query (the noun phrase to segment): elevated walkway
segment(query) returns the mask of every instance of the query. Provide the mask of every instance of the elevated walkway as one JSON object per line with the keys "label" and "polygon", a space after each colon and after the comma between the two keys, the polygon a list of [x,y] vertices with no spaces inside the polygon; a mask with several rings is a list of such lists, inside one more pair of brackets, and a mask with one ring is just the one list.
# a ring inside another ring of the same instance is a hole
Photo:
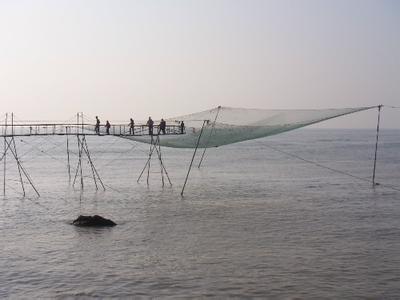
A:
{"label": "elevated walkway", "polygon": [[[109,134],[106,133],[106,129],[104,125],[100,125],[100,132],[98,135],[95,131],[95,124],[51,123],[27,123],[23,124],[13,123],[11,124],[0,124],[0,137],[37,136],[66,135],[91,135],[104,136],[108,135],[115,136],[149,136],[149,129],[147,125],[134,125],[133,133],[129,125],[123,124],[110,125]],[[165,135],[176,135],[183,134],[179,125],[166,125]],[[153,135],[164,135],[160,130],[159,126],[155,125],[153,128]]]}
{"label": "elevated walkway", "polygon": [[[41,197],[31,178],[24,166],[17,151],[16,137],[43,136],[66,136],[67,168],[69,181],[74,186],[78,181],[82,192],[84,185],[84,178],[83,169],[86,164],[83,163],[84,158],[89,164],[89,171],[94,182],[96,190],[100,188],[105,190],[105,186],[92,160],[88,145],[86,140],[86,136],[116,136],[120,137],[137,136],[151,136],[151,145],[149,153],[149,158],[140,176],[141,176],[147,167],[147,185],[149,181],[150,163],[153,153],[156,153],[161,167],[162,183],[164,187],[164,175],[168,180],[171,186],[172,184],[161,157],[160,136],[175,135],[181,135],[186,133],[179,125],[165,125],[165,132],[161,132],[159,125],[154,125],[151,132],[149,126],[142,124],[132,126],[129,124],[112,124],[107,132],[105,125],[100,125],[99,132],[96,132],[96,125],[84,122],[83,113],[77,113],[77,122],[63,123],[31,122],[25,121],[15,122],[13,112],[10,119],[6,113],[5,123],[0,124],[0,136],[4,142],[4,149],[0,157],[3,167],[3,195],[5,196],[6,190],[7,157],[9,156],[15,161],[18,170],[19,180],[22,190],[22,195],[26,196],[26,186],[30,185],[38,197]],[[70,161],[69,136],[77,136],[78,158],[75,170],[71,169]]]}

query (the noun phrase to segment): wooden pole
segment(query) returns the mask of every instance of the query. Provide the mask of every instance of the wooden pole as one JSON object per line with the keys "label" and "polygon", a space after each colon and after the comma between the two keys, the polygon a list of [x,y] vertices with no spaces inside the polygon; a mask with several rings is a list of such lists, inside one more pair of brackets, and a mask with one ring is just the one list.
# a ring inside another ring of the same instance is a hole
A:
{"label": "wooden pole", "polygon": [[4,137],[4,152],[3,157],[4,161],[3,162],[3,193],[4,197],[6,193],[6,161],[8,148],[7,147],[7,141],[6,137],[7,133],[7,123],[8,115],[6,112],[5,120]]}
{"label": "wooden pole", "polygon": [[[172,183],[169,177],[169,175],[166,169],[162,160],[161,151],[160,141],[158,139],[158,150],[156,147],[156,149],[160,163],[160,165],[162,169],[161,173],[163,177],[163,171],[164,171],[167,178],[169,182],[170,186],[172,186]],[[164,187],[164,178],[162,178],[162,181]]]}
{"label": "wooden pole", "polygon": [[69,183],[71,183],[71,174],[70,161],[69,144],[68,130],[68,126],[66,126],[66,136],[67,140],[66,141],[67,157],[67,167],[69,179]]}
{"label": "wooden pole", "polygon": [[[150,152],[149,152],[150,154],[148,162],[147,176],[147,180],[146,181],[148,186],[149,184],[149,179],[151,163],[151,156],[154,150],[155,147],[156,149],[156,145],[153,145],[154,141],[153,136],[152,134],[151,137],[151,143],[150,147]],[[151,149],[152,149],[151,147],[154,146],[153,151]]]}
{"label": "wooden pole", "polygon": [[88,159],[92,172],[92,174],[95,185],[96,190],[98,190],[98,188],[96,176],[94,169],[94,165],[91,160],[89,151],[87,145],[87,143],[85,135],[84,134],[82,141],[82,146],[85,153]]}
{"label": "wooden pole", "polygon": [[24,175],[36,193],[40,198],[40,195],[38,191],[35,187],[32,180],[27,172],[24,168],[19,160],[18,156],[17,155],[13,148],[11,147],[12,141],[5,141],[8,143],[8,147],[16,160]]}
{"label": "wooden pole", "polygon": [[77,134],[78,148],[78,160],[77,167],[76,167],[74,179],[72,185],[73,186],[75,185],[76,179],[78,175],[79,169],[79,153],[80,149],[79,142],[79,137]]}
{"label": "wooden pole", "polygon": [[379,135],[380,123],[380,117],[381,109],[383,105],[379,105],[378,108],[378,117],[377,121],[376,138],[375,150],[374,159],[373,176],[372,180],[373,186],[374,188],[376,184],[377,185],[376,181],[375,183],[376,171],[377,154],[378,148]]}
{"label": "wooden pole", "polygon": [[14,125],[13,120],[14,122],[14,116],[12,112],[11,117],[11,125],[12,131],[11,129],[12,135],[12,141],[14,149],[15,157],[19,174],[20,181],[23,193],[24,198],[25,196],[25,191],[24,184],[22,179],[21,168],[18,157],[17,153],[16,142],[15,144],[14,133]]}
{"label": "wooden pole", "polygon": [[95,181],[96,188],[97,190],[97,186],[96,175],[104,191],[106,190],[104,185],[98,172],[94,165],[93,161],[92,161],[89,149],[87,143],[85,135],[83,136],[84,140],[84,150],[86,154],[92,169],[94,181]]}
{"label": "wooden pole", "polygon": [[81,112],[81,129],[83,135],[84,129],[84,119],[83,112]]}
{"label": "wooden pole", "polygon": [[196,145],[195,150],[192,157],[190,164],[185,180],[183,187],[182,186],[181,196],[183,196],[184,190],[190,173],[195,156],[198,148],[199,144],[206,122],[209,122],[206,120],[204,120],[201,129]]}
{"label": "wooden pole", "polygon": [[221,108],[221,106],[218,106],[217,114],[216,115],[213,123],[212,126],[210,133],[207,140],[206,145],[202,154],[200,161],[198,165],[198,168],[200,168],[204,157],[208,146],[212,135],[214,131],[216,122],[217,119]]}
{"label": "wooden pole", "polygon": [[141,177],[146,169],[148,165],[150,162],[152,156],[153,150],[154,152],[155,148],[154,146],[153,148],[151,143],[150,149],[149,156],[147,161],[138,178],[137,181],[138,182],[140,181]]}
{"label": "wooden pole", "polygon": [[84,187],[83,176],[83,172],[82,161],[83,147],[82,140],[80,140],[80,147],[81,149],[79,153],[80,153],[79,159],[80,163],[80,173],[81,189],[82,191]]}
{"label": "wooden pole", "polygon": [[164,183],[164,176],[162,160],[161,155],[161,153],[160,138],[158,134],[157,139],[157,144],[158,148],[156,148],[158,156],[158,157],[160,164],[160,170],[161,176],[162,186],[163,188],[165,184]]}

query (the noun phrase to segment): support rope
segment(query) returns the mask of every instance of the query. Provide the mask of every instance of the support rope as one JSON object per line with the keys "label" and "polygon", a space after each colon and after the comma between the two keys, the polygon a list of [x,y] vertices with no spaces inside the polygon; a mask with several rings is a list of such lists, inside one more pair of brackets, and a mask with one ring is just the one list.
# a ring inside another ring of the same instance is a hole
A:
{"label": "support rope", "polygon": [[[306,159],[298,155],[294,154],[291,153],[263,143],[262,145],[268,148],[285,155],[298,159],[302,161],[327,170],[344,175],[348,176],[355,179],[366,182],[371,184],[372,183],[371,179],[357,176],[350,173],[332,168],[314,161]],[[377,185],[391,189],[396,191],[400,191],[400,188],[398,188],[394,186],[386,184],[376,183],[376,185]]]}

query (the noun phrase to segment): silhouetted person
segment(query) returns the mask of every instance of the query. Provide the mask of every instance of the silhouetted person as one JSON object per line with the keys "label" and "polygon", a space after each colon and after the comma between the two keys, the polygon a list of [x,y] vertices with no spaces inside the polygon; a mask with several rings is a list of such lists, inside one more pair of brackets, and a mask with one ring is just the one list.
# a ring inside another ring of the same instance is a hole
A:
{"label": "silhouetted person", "polygon": [[153,135],[153,127],[154,123],[152,119],[151,118],[150,116],[147,122],[147,125],[149,129],[149,135]]}
{"label": "silhouetted person", "polygon": [[130,119],[129,128],[129,133],[132,135],[136,134],[134,132],[134,121],[131,117]]}
{"label": "silhouetted person", "polygon": [[159,128],[163,135],[164,134],[166,133],[166,121],[163,119],[161,119],[159,126]]}
{"label": "silhouetted person", "polygon": [[183,134],[184,134],[185,125],[183,121],[181,121],[180,126],[180,133]]}
{"label": "silhouetted person", "polygon": [[107,119],[105,126],[106,130],[106,134],[109,135],[110,134],[109,130],[111,126],[108,120]]}
{"label": "silhouetted person", "polygon": [[100,121],[98,117],[98,116],[95,117],[96,119],[95,132],[98,134],[100,134]]}

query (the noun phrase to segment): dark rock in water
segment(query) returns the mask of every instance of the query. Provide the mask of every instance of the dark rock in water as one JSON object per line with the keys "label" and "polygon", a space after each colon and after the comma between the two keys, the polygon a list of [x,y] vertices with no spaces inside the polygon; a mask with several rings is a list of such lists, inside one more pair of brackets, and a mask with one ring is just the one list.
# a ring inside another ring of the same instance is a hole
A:
{"label": "dark rock in water", "polygon": [[91,227],[111,227],[117,225],[117,224],[112,221],[112,220],[104,218],[98,215],[90,216],[86,216],[80,215],[77,219],[72,222],[72,225],[78,226]]}

